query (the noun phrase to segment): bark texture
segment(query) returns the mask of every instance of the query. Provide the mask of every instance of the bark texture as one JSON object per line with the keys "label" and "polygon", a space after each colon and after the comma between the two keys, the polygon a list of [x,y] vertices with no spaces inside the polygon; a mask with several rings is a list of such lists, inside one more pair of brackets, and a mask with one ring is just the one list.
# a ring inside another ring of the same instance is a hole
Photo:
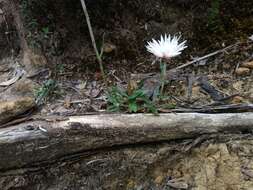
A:
{"label": "bark texture", "polygon": [[209,114],[188,113],[176,114],[164,114],[157,116],[146,114],[140,114],[124,115],[120,114],[110,115],[91,115],[70,117],[60,121],[59,118],[40,119],[24,123],[14,126],[0,129],[0,169],[4,170],[40,164],[41,162],[46,163],[52,162],[65,156],[87,151],[94,151],[105,148],[122,145],[176,140],[188,138],[194,138],[204,134],[235,133],[250,132],[253,128],[253,113]]}

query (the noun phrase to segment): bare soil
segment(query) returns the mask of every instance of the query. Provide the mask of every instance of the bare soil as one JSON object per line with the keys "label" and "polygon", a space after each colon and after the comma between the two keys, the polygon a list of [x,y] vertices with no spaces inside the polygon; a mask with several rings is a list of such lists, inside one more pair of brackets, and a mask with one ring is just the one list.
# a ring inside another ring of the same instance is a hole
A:
{"label": "bare soil", "polygon": [[[126,2],[116,1],[105,2],[106,1],[87,1],[95,37],[100,48],[104,42],[104,51],[103,61],[109,80],[109,86],[116,84],[126,87],[131,74],[159,72],[159,64],[150,65],[154,59],[145,49],[146,42],[152,38],[156,38],[165,33],[177,34],[181,33],[184,39],[187,39],[189,48],[184,52],[182,56],[171,61],[168,65],[168,69],[172,69],[190,60],[207,54],[230,45],[241,43],[233,48],[197,63],[192,66],[181,69],[176,78],[168,85],[167,94],[173,97],[180,97],[181,101],[196,105],[206,105],[214,102],[209,95],[199,88],[196,78],[206,76],[206,80],[214,86],[225,97],[239,94],[241,102],[252,102],[252,93],[250,89],[252,85],[252,69],[239,76],[234,72],[242,63],[252,61],[252,43],[248,39],[253,30],[252,26],[251,3],[246,1],[239,5],[233,2],[227,3],[220,1],[217,9],[211,2],[201,3],[197,1],[166,2],[162,1],[149,1],[148,3],[127,1]],[[58,88],[55,93],[56,97],[43,107],[42,113],[52,112],[57,114],[64,112],[82,113],[106,110],[104,86],[101,82],[102,78],[91,43],[83,12],[78,2],[67,1],[59,3],[46,1],[39,2],[33,1],[24,1],[21,5],[24,23],[24,33],[28,46],[37,54],[45,56],[44,60],[38,71],[49,68],[50,72],[38,74],[33,79],[41,84],[50,78],[56,81]],[[28,67],[29,72],[42,63],[39,58],[35,63]],[[173,98],[167,103],[172,105],[183,106]],[[235,7],[238,6],[237,11],[241,13],[235,14]],[[238,84],[244,84],[241,90]],[[28,53],[28,57],[34,56]]]}
{"label": "bare soil", "polygon": [[76,190],[82,189],[86,190],[105,190],[109,189],[116,190],[126,189],[131,190],[144,190],[148,189],[157,190],[185,189],[202,190],[225,190],[229,189],[233,190],[242,189],[248,190],[252,188],[253,184],[252,175],[252,136],[246,135],[237,135],[226,135],[203,137],[201,141],[196,145],[194,141],[188,140],[177,142],[121,147],[116,147],[112,149],[101,150],[91,153],[87,152],[74,155],[60,159],[58,162],[43,166],[30,168],[24,168],[1,173],[0,184],[3,190],[16,189],[32,190],[36,189],[47,190],[61,189]]}

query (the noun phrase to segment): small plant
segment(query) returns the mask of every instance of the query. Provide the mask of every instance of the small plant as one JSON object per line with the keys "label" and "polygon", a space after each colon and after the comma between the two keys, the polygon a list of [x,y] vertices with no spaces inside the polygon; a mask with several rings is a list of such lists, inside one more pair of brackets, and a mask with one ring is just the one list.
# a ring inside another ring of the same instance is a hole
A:
{"label": "small plant", "polygon": [[49,32],[49,27],[44,27],[40,30],[42,30],[42,35],[43,33],[44,38],[49,38],[50,30]]}
{"label": "small plant", "polygon": [[46,81],[45,81],[43,85],[37,89],[35,91],[36,102],[38,105],[42,104],[46,101],[48,97],[54,93],[55,93],[57,86],[56,82],[54,80],[50,79]]}
{"label": "small plant", "polygon": [[57,64],[55,68],[56,69],[56,73],[62,74],[64,72],[65,68],[64,64]]}
{"label": "small plant", "polygon": [[[50,14],[47,10],[47,5],[45,1],[27,0],[22,0],[21,3],[22,18],[24,22],[25,34],[26,40],[27,38],[28,46],[35,50],[49,51],[47,47],[50,42],[50,37],[52,37],[53,32],[51,31],[53,27],[53,23],[52,25],[53,20],[50,16]],[[42,19],[44,23],[43,25],[42,23]]]}
{"label": "small plant", "polygon": [[[160,61],[161,78],[161,82],[160,93],[159,90],[153,94],[156,97],[159,97],[159,101],[155,101],[155,97],[151,102],[150,96],[147,93],[142,87],[142,84],[138,85],[133,85],[129,82],[127,90],[120,88],[116,86],[112,87],[108,92],[107,97],[108,104],[109,102],[108,110],[113,112],[126,110],[131,113],[142,112],[151,112],[158,115],[158,111],[156,105],[160,100],[162,101],[164,85],[165,85],[166,73],[166,69],[167,63],[163,60],[170,60],[171,58],[181,54],[181,53],[187,46],[185,45],[186,41],[179,43],[180,37],[166,35],[161,37],[161,39],[157,41],[153,39],[146,47],[148,51],[155,55],[157,59],[155,59]],[[164,107],[168,107],[171,105],[169,104]]]}
{"label": "small plant", "polygon": [[165,34],[164,38],[161,34],[161,39],[157,41],[157,40],[152,39],[146,46],[147,50],[151,53],[155,55],[158,60],[160,60],[161,79],[161,83],[160,94],[163,95],[164,85],[165,85],[167,62],[166,64],[165,60],[168,61],[173,57],[180,55],[183,50],[187,48],[186,43],[186,41],[179,43],[180,37],[175,36],[171,37],[171,35],[167,35]]}
{"label": "small plant", "polygon": [[30,19],[30,21],[26,24],[28,25],[26,25],[29,30],[36,30],[37,29],[39,25],[36,19]]}
{"label": "small plant", "polygon": [[127,110],[128,112],[133,113],[144,111],[150,112],[154,114],[157,114],[158,112],[154,104],[140,87],[137,88],[130,91],[122,89],[116,86],[115,86],[108,90],[107,98],[108,104],[109,102],[108,110],[112,112],[125,111]]}

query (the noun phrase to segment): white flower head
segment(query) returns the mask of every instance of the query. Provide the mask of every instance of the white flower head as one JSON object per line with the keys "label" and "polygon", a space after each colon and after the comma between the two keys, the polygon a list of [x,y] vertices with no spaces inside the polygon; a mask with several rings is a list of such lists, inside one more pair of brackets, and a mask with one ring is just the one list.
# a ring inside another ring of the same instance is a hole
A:
{"label": "white flower head", "polygon": [[253,40],[253,33],[249,38],[252,42]]}
{"label": "white flower head", "polygon": [[164,58],[168,59],[176,56],[181,54],[182,51],[186,48],[188,47],[184,44],[186,44],[186,40],[180,43],[179,42],[181,36],[175,36],[171,37],[171,35],[167,35],[165,34],[164,38],[161,34],[161,36],[160,40],[157,40],[153,39],[147,43],[146,47],[149,52],[153,54],[157,57],[160,58]]}

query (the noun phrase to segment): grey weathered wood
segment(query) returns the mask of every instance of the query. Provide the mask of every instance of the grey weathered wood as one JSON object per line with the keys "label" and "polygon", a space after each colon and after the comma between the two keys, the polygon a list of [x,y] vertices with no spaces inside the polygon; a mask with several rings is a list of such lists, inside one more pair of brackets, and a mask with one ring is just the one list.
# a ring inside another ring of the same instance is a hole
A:
{"label": "grey weathered wood", "polygon": [[14,126],[0,129],[0,170],[4,170],[12,168],[17,168],[50,161],[68,155],[80,152],[93,150],[112,146],[162,141],[196,137],[202,134],[209,134],[227,132],[233,133],[253,130],[253,113],[249,113],[213,114],[206,114],[190,113],[172,114],[163,114],[156,116],[149,114],[139,114],[125,115],[119,114],[111,115],[90,115],[70,117],[63,121],[51,120],[53,121],[40,120],[32,121]]}

